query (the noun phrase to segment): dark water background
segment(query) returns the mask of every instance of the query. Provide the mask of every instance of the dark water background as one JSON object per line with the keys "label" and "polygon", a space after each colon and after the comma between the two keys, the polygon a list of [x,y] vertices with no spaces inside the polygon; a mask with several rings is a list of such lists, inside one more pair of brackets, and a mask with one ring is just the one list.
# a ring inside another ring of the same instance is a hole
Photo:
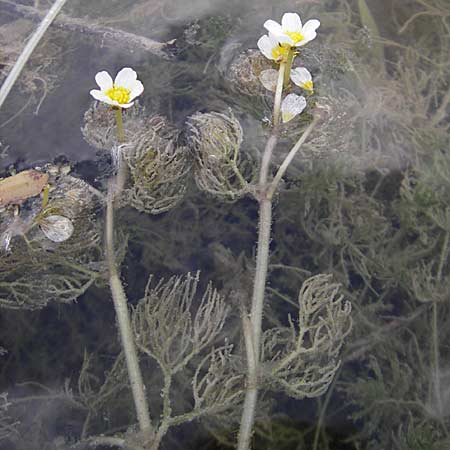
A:
{"label": "dark water background", "polygon": [[[385,70],[381,70],[376,54],[380,41],[363,19],[357,1],[329,1],[209,0],[144,2],[68,0],[64,13],[164,42],[173,40],[167,61],[143,51],[125,52],[116,43],[52,27],[26,69],[30,78],[18,82],[0,111],[0,142],[6,151],[0,162],[1,171],[20,170],[56,160],[71,164],[74,174],[102,188],[97,151],[84,141],[80,130],[85,112],[91,103],[89,90],[95,88],[94,75],[102,69],[115,74],[121,67],[133,67],[146,87],[140,103],[149,110],[166,116],[179,128],[194,111],[226,110],[227,104],[235,108],[245,131],[249,151],[256,152],[264,137],[263,119],[271,110],[251,114],[251,100],[232,96],[227,85],[227,68],[238,53],[255,46],[267,18],[278,20],[285,11],[298,11],[304,19],[316,17],[323,21],[318,36],[304,56],[315,71],[319,97],[337,98],[336,122],[316,138],[317,147],[332,148],[338,156],[327,166],[328,157],[299,159],[283,194],[276,199],[272,249],[274,262],[300,270],[272,270],[270,281],[273,299],[286,295],[293,297],[308,274],[329,271],[345,284],[345,292],[353,304],[355,326],[341,374],[333,390],[320,449],[405,449],[429,450],[449,448],[448,341],[450,327],[448,300],[448,230],[430,225],[428,205],[434,204],[446,212],[450,205],[444,176],[433,179],[433,154],[448,154],[448,121],[432,122],[448,91],[448,60],[450,20],[445,19],[445,2],[366,0],[382,39]],[[179,208],[159,216],[147,216],[129,208],[122,210],[118,220],[124,230],[132,229],[121,272],[131,305],[142,296],[149,272],[158,277],[202,270],[201,288],[210,280],[225,288],[233,271],[221,265],[217,246],[230,250],[236,261],[241,253],[251,262],[255,251],[257,204],[247,198],[234,203],[221,203],[191,187]],[[9,350],[0,360],[0,392],[8,391],[11,398],[42,392],[34,382],[60,392],[66,381],[75,387],[85,350],[97,354],[100,373],[108,368],[119,350],[114,314],[105,282],[100,280],[73,304],[54,304],[37,311],[0,309],[0,345]],[[263,421],[257,438],[258,448],[312,449],[314,428],[325,399],[296,401],[277,396],[272,408],[278,420]],[[56,437],[76,440],[84,414],[70,406],[31,404],[21,418],[29,433],[29,444],[37,436],[53,450]],[[166,443],[166,448],[219,448],[208,432],[191,425],[179,429]],[[423,191],[412,191],[412,200],[398,206],[405,175],[414,169],[414,182],[422,182],[440,198],[422,197]],[[439,309],[440,365],[432,358],[432,299],[443,291]],[[427,264],[433,269],[425,301],[409,289],[415,279],[407,274],[422,270]],[[344,213],[346,239],[322,231],[339,206]],[[301,212],[316,207],[319,226],[311,232]],[[428,6],[431,11],[399,34],[407,19]],[[381,249],[391,256],[383,273],[383,261],[372,264]],[[18,42],[30,33],[30,24],[18,23]],[[10,23],[18,18],[9,12],[3,13],[0,1],[1,23]],[[349,59],[333,74],[334,67],[343,55]],[[41,77],[50,89],[43,99]],[[436,397],[444,398],[445,407],[435,407]],[[289,312],[289,306],[281,301],[278,312]],[[418,245],[431,251],[424,256],[419,255]],[[358,77],[350,70],[348,60],[357,67]],[[108,430],[108,417],[97,420]],[[382,236],[380,229],[385,226],[391,230]],[[141,10],[132,10],[141,3],[147,5]],[[35,416],[45,417],[37,426]],[[431,77],[421,82],[423,73]],[[411,88],[418,98],[411,98]]]}

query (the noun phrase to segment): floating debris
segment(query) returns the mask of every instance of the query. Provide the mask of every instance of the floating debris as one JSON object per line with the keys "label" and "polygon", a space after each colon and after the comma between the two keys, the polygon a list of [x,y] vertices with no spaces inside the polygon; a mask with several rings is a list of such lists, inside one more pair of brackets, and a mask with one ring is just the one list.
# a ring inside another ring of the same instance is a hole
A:
{"label": "floating debris", "polygon": [[48,174],[40,172],[36,170],[26,170],[6,178],[0,181],[0,206],[2,207],[14,204],[20,204],[29,198],[39,195],[47,184],[49,178]]}

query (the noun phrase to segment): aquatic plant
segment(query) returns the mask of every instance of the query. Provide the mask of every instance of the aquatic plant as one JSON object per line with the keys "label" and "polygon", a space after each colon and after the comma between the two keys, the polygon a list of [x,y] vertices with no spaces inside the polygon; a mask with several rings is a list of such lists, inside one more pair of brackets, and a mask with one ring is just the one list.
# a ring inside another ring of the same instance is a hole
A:
{"label": "aquatic plant", "polygon": [[[252,171],[241,150],[242,130],[236,118],[217,113],[197,113],[189,119],[190,140],[197,160],[196,182],[201,189],[229,201],[246,194],[253,194],[260,204],[260,230],[253,300],[249,317],[245,305],[241,305],[247,364],[247,386],[245,390],[239,372],[222,372],[232,358],[230,346],[213,349],[200,361],[193,375],[194,416],[188,414],[189,420],[205,413],[226,408],[245,392],[245,399],[238,448],[248,449],[252,432],[258,390],[265,377],[260,380],[260,367],[264,363],[263,356],[273,367],[268,384],[272,388],[279,386],[291,395],[299,397],[320,395],[329,385],[339,365],[338,355],[344,339],[351,327],[349,320],[350,305],[337,295],[338,285],[331,284],[328,277],[311,278],[299,295],[299,330],[292,323],[290,329],[276,328],[262,334],[261,325],[270,234],[272,198],[291,161],[318,121],[316,117],[289,153],[272,180],[268,183],[271,155],[276,145],[279,121],[289,122],[306,108],[306,99],[291,92],[282,100],[285,77],[289,78],[296,45],[302,38],[295,29],[295,40],[280,34],[278,44],[286,51],[275,58],[280,65],[275,94],[273,129],[263,156],[259,184],[252,186]],[[166,285],[157,285],[138,306],[133,315],[133,324],[136,341],[133,337],[126,307],[126,297],[118,275],[114,254],[114,231],[113,212],[114,202],[121,198],[141,210],[156,213],[172,208],[178,199],[165,188],[178,189],[177,176],[182,183],[187,170],[182,169],[184,151],[176,147],[176,135],[155,118],[153,129],[131,138],[131,142],[112,150],[117,173],[109,183],[107,198],[106,233],[106,249],[111,289],[117,314],[128,374],[130,378],[137,415],[144,441],[156,450],[171,424],[181,421],[172,417],[170,398],[172,378],[205,348],[211,346],[223,327],[225,309],[221,307],[218,319],[213,321],[217,294],[206,294],[194,319],[189,317],[189,310],[196,288],[189,276],[185,284],[175,278]],[[164,375],[163,398],[163,419],[158,425],[151,422],[135,345],[137,349],[157,361]],[[300,85],[312,88],[311,76],[305,70],[297,73],[296,79]],[[116,115],[118,142],[125,142],[121,113]],[[148,192],[146,204],[136,202],[144,189]],[[125,178],[128,170],[131,175],[132,188],[127,190]],[[108,86],[102,86],[102,80],[97,81],[102,89],[111,89],[112,80],[108,76]],[[316,31],[310,30],[305,39],[313,40]],[[158,194],[167,204],[155,202]],[[118,103],[128,105],[128,98]],[[326,318],[322,317],[323,307],[327,312]],[[217,393],[212,393],[211,386],[216,386]],[[108,97],[107,102],[119,107]],[[291,341],[283,341],[291,334]],[[176,340],[178,329],[181,334]]]}
{"label": "aquatic plant", "polygon": [[243,132],[239,122],[233,115],[229,116],[219,113],[214,112],[210,113],[197,113],[189,118],[188,125],[190,133],[190,143],[195,152],[196,162],[195,180],[198,187],[202,190],[225,199],[234,200],[248,193],[250,188],[249,182],[253,173],[252,161],[246,161],[246,156],[242,154],[241,147],[243,139]]}
{"label": "aquatic plant", "polygon": [[0,394],[0,441],[5,439],[18,432],[17,431],[18,422],[14,420],[14,418],[9,416],[8,409],[11,405],[8,401],[8,394],[5,392]]}
{"label": "aquatic plant", "polygon": [[[315,30],[321,23],[316,20],[308,22],[313,29],[304,36],[300,33],[301,23],[298,14],[288,13],[283,16],[284,25],[291,31],[282,31],[276,30],[277,36],[270,36],[269,40],[277,39],[280,51],[274,52],[273,47],[268,57],[279,63],[279,69],[276,87],[272,123],[273,127],[262,157],[256,198],[259,203],[259,215],[258,248],[252,302],[249,318],[243,318],[248,370],[247,375],[247,387],[240,427],[238,442],[238,450],[247,450],[250,446],[258,394],[258,382],[262,353],[261,345],[262,333],[262,319],[268,264],[270,236],[272,217],[272,198],[290,163],[319,120],[319,116],[316,116],[287,155],[272,180],[270,176],[271,157],[277,143],[280,112],[283,123],[291,120],[305,108],[306,102],[304,98],[291,93],[282,100],[283,89],[290,77],[292,62],[296,55],[294,49],[301,40],[312,40],[315,36]],[[322,383],[315,377],[328,371],[330,375],[334,374],[333,363],[327,370],[319,364],[318,374],[307,373],[303,379],[299,374],[301,366],[293,367],[293,376],[290,380],[286,373],[282,383],[291,394],[295,392],[300,396],[307,395],[307,391],[297,391],[295,385]],[[290,328],[296,345],[292,344],[290,355],[284,355],[287,361],[296,360],[304,350],[302,337],[297,338],[294,329]],[[345,337],[346,332],[340,332],[347,327],[346,320],[335,322],[336,328],[328,337],[340,341]],[[337,309],[342,316],[348,318],[351,306],[338,304]],[[313,284],[311,298],[320,297],[320,287]],[[326,389],[333,376],[322,378],[322,382]],[[315,392],[310,390],[310,395],[319,395],[323,390],[319,389]],[[273,349],[277,346],[271,341],[269,348]],[[264,25],[270,27],[274,24],[270,21]],[[292,31],[299,34],[288,35]],[[314,341],[314,335],[308,337]],[[301,337],[305,330],[300,330]],[[285,363],[280,362],[280,368]],[[330,322],[334,323],[335,317]],[[258,45],[261,46],[261,38]],[[295,29],[291,29],[295,25]]]}
{"label": "aquatic plant", "polygon": [[[211,112],[209,99],[199,98],[187,107],[189,117],[185,130],[180,123],[184,105],[174,115],[165,92],[158,101],[171,121],[136,104],[122,112],[124,133],[120,135],[111,105],[93,103],[86,113],[82,131],[88,143],[102,150],[102,171],[95,177],[100,193],[80,180],[95,201],[64,209],[66,191],[54,180],[47,195],[42,188],[25,195],[20,210],[9,199],[2,214],[1,231],[8,248],[4,298],[14,307],[40,308],[49,301],[61,302],[61,290],[68,287],[67,302],[86,288],[67,278],[67,262],[96,281],[106,274],[103,252],[105,246],[108,272],[125,349],[109,359],[86,354],[75,394],[59,393],[82,411],[83,429],[52,443],[55,447],[80,449],[104,445],[153,449],[170,441],[172,427],[202,417],[227,446],[234,442],[242,400],[246,397],[238,448],[298,445],[334,449],[326,419],[347,404],[357,430],[346,441],[355,448],[439,449],[448,447],[448,299],[450,210],[447,107],[449,99],[445,73],[449,66],[444,44],[448,34],[448,16],[442,0],[392,4],[394,19],[380,30],[365,1],[337,0],[338,12],[324,12],[321,21],[332,33],[315,40],[317,28],[308,30],[292,12],[279,25],[272,21],[262,46],[264,55],[244,51],[233,63],[234,74],[224,77],[230,91],[246,94],[228,99],[233,111],[218,108]],[[260,400],[274,390],[295,398],[317,398],[318,422],[308,408],[306,425],[268,419],[269,406]],[[12,392],[0,410],[0,432],[6,442],[21,441]],[[201,90],[218,81],[205,75],[213,69],[216,46],[204,37],[196,55],[203,53]],[[164,280],[153,274],[142,296],[142,270],[183,274]],[[133,267],[121,266],[126,241],[119,230],[129,233]],[[252,246],[257,206],[260,214],[258,247],[255,268]],[[26,278],[26,290],[16,298],[10,282],[21,281],[14,262]],[[176,85],[171,100],[195,89]],[[43,303],[29,302],[36,288],[44,291]],[[298,34],[307,34],[314,48],[301,45]],[[264,138],[269,142],[262,156],[255,148]],[[202,278],[191,272],[193,264],[204,267]],[[205,196],[188,188],[192,178]],[[98,213],[106,204],[107,215],[103,224]],[[274,114],[268,119],[267,107],[274,104]],[[301,67],[297,64],[296,51],[302,51]],[[252,130],[265,115],[264,127]],[[101,241],[101,225],[105,225],[106,239]],[[274,198],[278,213],[272,222]],[[160,215],[152,219],[138,212]],[[203,100],[201,112],[192,113]],[[111,11],[111,20],[121,19]],[[61,274],[61,285],[53,282]]]}
{"label": "aquatic plant", "polygon": [[[188,274],[185,279],[176,277],[152,287],[151,278],[144,297],[130,315],[117,261],[116,234],[114,223],[115,208],[131,205],[141,211],[156,214],[172,209],[183,196],[190,167],[190,150],[178,144],[179,132],[159,116],[146,116],[145,110],[137,108],[133,114],[125,113],[127,132],[124,128],[122,108],[128,110],[144,89],[133,68],[122,68],[114,80],[105,72],[99,72],[95,78],[100,90],[90,91],[94,98],[108,105],[109,109],[94,105],[87,113],[83,133],[87,140],[99,148],[111,150],[113,168],[105,196],[84,184],[85,192],[68,185],[80,186],[67,175],[60,177],[52,191],[44,190],[42,207],[38,196],[43,186],[28,195],[30,217],[22,227],[6,223],[6,233],[15,232],[7,241],[14,256],[32,250],[40,253],[52,247],[51,258],[68,258],[74,244],[85,259],[88,255],[87,247],[98,240],[95,228],[93,241],[83,226],[92,225],[85,215],[94,209],[92,199],[104,201],[106,208],[104,248],[109,283],[116,313],[123,350],[95,397],[89,375],[90,358],[86,357],[79,384],[79,393],[91,414],[95,414],[114,377],[122,378],[125,373],[129,379],[140,432],[130,439],[156,450],[170,427],[206,414],[213,415],[236,407],[245,396],[238,447],[243,450],[250,446],[258,390],[266,385],[269,389],[281,389],[294,397],[315,396],[325,392],[339,365],[339,353],[344,339],[351,327],[350,306],[338,293],[339,286],[326,276],[313,277],[305,283],[299,294],[299,317],[297,326],[289,317],[290,326],[273,328],[263,333],[262,322],[270,236],[272,199],[290,163],[320,119],[315,117],[272,177],[270,173],[271,156],[276,146],[280,121],[287,123],[303,112],[307,104],[306,99],[292,92],[283,97],[296,53],[296,48],[313,39],[319,23],[316,19],[302,26],[298,14],[289,13],[284,16],[280,30],[270,21],[265,24],[275,32],[268,39],[275,42],[269,56],[280,65],[276,85],[272,129],[261,161],[259,181],[255,184],[252,158],[242,151],[243,132],[239,121],[230,113],[196,113],[188,120],[189,140],[195,162],[195,179],[199,188],[222,199],[233,201],[245,195],[252,195],[260,204],[260,227],[252,305],[240,304],[245,350],[245,356],[233,352],[233,345],[227,342],[223,330],[228,310],[222,297],[209,285],[195,313],[191,312],[199,278]],[[163,373],[161,420],[155,420],[154,403],[149,409],[138,353],[149,356],[157,364]],[[174,379],[190,365],[186,378],[192,386],[192,410],[174,415],[171,400]],[[293,77],[303,87],[312,90],[312,78],[304,68]],[[88,440],[89,414],[81,437]],[[112,138],[112,112],[115,117],[117,138]],[[77,283],[66,276],[62,283],[71,288]],[[58,289],[51,287],[61,302],[64,297]],[[45,285],[52,286],[41,273],[39,277]],[[115,442],[96,438],[95,444]],[[12,292],[19,306],[25,306],[17,298],[17,291]],[[241,360],[246,359],[247,369],[242,371]],[[258,45],[265,48],[263,38]],[[55,278],[54,264],[50,270]]]}
{"label": "aquatic plant", "polygon": [[[117,143],[117,135],[115,115],[111,114],[111,107],[105,103],[101,103],[94,101],[86,111],[81,129],[84,138],[88,144],[95,148],[109,152]],[[145,108],[138,104],[136,99],[133,108],[127,108],[122,111],[122,116],[124,137],[124,141],[128,143],[136,136],[140,134],[148,128],[152,128],[159,125],[154,123],[154,117],[146,113]]]}
{"label": "aquatic plant", "polygon": [[96,74],[95,79],[101,90],[94,89],[90,91],[91,96],[100,101],[112,106],[116,113],[117,135],[119,143],[124,141],[123,128],[122,109],[128,109],[134,104],[133,100],[143,93],[144,88],[141,82],[137,78],[137,73],[132,69],[127,67],[120,70],[113,81],[110,75],[105,70]]}
{"label": "aquatic plant", "polygon": [[101,90],[91,90],[90,92],[91,96],[100,101],[115,107],[124,108],[126,109],[130,107],[134,104],[133,100],[143,93],[144,87],[142,83],[137,78],[137,73],[132,69],[127,67],[120,70],[113,81],[112,77],[105,70],[96,74],[95,79]]}
{"label": "aquatic plant", "polygon": [[159,214],[175,207],[182,199],[185,193],[192,163],[192,157],[187,147],[178,144],[178,138],[179,132],[162,117],[154,116],[148,120],[146,130],[133,138],[133,142],[122,147],[120,151],[126,164],[130,175],[129,182],[124,189],[122,201],[123,205],[130,205],[138,210],[152,214]]}

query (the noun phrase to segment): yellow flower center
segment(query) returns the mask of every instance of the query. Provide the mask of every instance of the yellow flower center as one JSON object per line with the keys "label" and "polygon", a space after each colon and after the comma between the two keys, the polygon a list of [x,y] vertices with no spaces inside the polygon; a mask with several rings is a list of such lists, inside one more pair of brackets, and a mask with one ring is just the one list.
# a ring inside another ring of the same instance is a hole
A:
{"label": "yellow flower center", "polygon": [[302,86],[305,90],[312,91],[313,91],[313,81],[311,80],[309,80],[307,81],[303,83],[302,82]]}
{"label": "yellow flower center", "polygon": [[294,42],[295,45],[305,39],[304,35],[299,32],[291,32],[287,31],[285,32]]}
{"label": "yellow flower center", "polygon": [[130,90],[127,89],[123,87],[118,87],[114,85],[112,85],[114,86],[105,92],[105,93],[111,100],[116,101],[120,104],[124,104],[129,102],[130,96]]}
{"label": "yellow flower center", "polygon": [[272,51],[272,57],[277,61],[282,60],[286,60],[289,52],[290,50],[290,46],[288,45],[283,45],[279,44],[273,48]]}

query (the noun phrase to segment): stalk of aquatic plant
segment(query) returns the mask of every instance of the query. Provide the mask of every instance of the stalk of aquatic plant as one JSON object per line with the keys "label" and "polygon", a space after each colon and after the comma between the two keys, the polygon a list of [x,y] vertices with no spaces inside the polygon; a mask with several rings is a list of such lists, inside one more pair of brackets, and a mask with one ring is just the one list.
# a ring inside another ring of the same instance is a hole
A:
{"label": "stalk of aquatic plant", "polygon": [[[259,180],[256,190],[256,198],[259,203],[259,222],[256,267],[250,316],[243,318],[243,324],[247,357],[247,387],[240,427],[238,442],[238,450],[249,450],[252,435],[258,396],[258,386],[261,367],[261,348],[262,320],[269,256],[269,247],[271,236],[272,210],[272,200],[278,186],[290,163],[317,123],[317,117],[312,121],[279,168],[274,178],[269,179],[272,155],[277,144],[280,120],[286,123],[302,112],[306,105],[305,97],[289,93],[282,102],[283,90],[290,78],[292,62],[296,54],[296,48],[314,39],[316,35],[315,31],[321,23],[317,20],[311,20],[302,25],[299,15],[292,13],[288,13],[283,16],[281,25],[272,20],[266,21],[265,26],[269,34],[260,38],[258,42],[258,46],[263,54],[269,59],[279,63],[278,77],[276,83],[272,126],[272,130],[263,153],[260,169]],[[306,77],[301,77],[302,84],[308,82],[307,86],[312,89],[312,81],[307,71]]]}
{"label": "stalk of aquatic plant", "polygon": [[[157,450],[170,427],[194,420],[202,416],[219,414],[232,408],[242,400],[242,374],[235,370],[233,363],[232,345],[226,342],[218,343],[229,309],[224,299],[210,283],[207,287],[195,312],[193,312],[193,302],[196,298],[199,273],[195,274],[188,274],[184,277],[175,276],[167,281],[162,280],[155,284],[150,276],[144,296],[133,311],[132,320],[134,334],[139,351],[156,362],[163,376],[161,391],[162,405],[162,413],[155,427],[155,434],[150,446],[150,450]],[[186,388],[185,393],[190,392],[191,400],[181,407],[172,387],[179,382],[182,371],[192,380]]]}
{"label": "stalk of aquatic plant", "polygon": [[262,322],[271,237],[272,207],[273,197],[288,167],[317,124],[320,118],[319,109],[315,109],[312,120],[272,177],[271,172],[274,152],[282,126],[297,117],[307,106],[306,98],[292,92],[285,94],[290,81],[309,93],[313,93],[313,81],[310,72],[304,67],[291,68],[297,52],[296,48],[314,39],[319,20],[310,20],[303,25],[296,13],[287,13],[283,17],[281,26],[273,21],[267,21],[264,26],[269,30],[269,34],[259,39],[258,46],[263,55],[279,65],[279,70],[269,69],[260,72],[259,79],[265,88],[275,93],[272,126],[261,160],[258,181],[254,183],[248,179],[253,178],[247,156],[241,154],[242,130],[236,118],[217,113],[198,113],[189,118],[190,142],[196,157],[195,177],[198,188],[223,200],[233,201],[246,194],[252,194],[259,204],[259,219],[256,266],[250,312],[246,311],[246,305],[241,302],[243,330],[247,364],[245,390],[245,396],[238,440],[238,450],[249,450],[252,435],[259,390],[263,388],[283,391],[295,398],[312,397],[320,395],[328,388],[340,364],[338,357],[344,339],[351,329],[350,304],[337,294],[338,286],[326,275],[313,277],[306,281],[299,295],[299,313],[298,326],[289,318],[290,328],[276,327],[262,332]]}
{"label": "stalk of aquatic plant", "polygon": [[[114,230],[114,202],[120,195],[123,189],[126,172],[126,167],[122,159],[119,147],[119,151],[112,150],[116,155],[117,173],[109,180],[106,204],[105,239],[106,260],[108,265],[109,281],[118,323],[122,346],[124,350],[128,373],[139,425],[142,432],[152,435],[152,427],[145,390],[133,336],[125,292],[121,282],[115,259]],[[91,90],[91,95],[96,99],[112,106],[115,111],[117,127],[117,136],[119,145],[123,143],[124,137],[122,118],[122,108],[127,109],[133,105],[133,100],[143,92],[143,85],[137,78],[136,72],[130,68],[123,68],[117,75],[114,82],[109,74],[104,71],[97,74],[95,78],[100,90]]]}
{"label": "stalk of aquatic plant", "polygon": [[[186,148],[177,145],[177,131],[160,116],[145,117],[137,113],[137,124],[132,114],[125,114],[127,129],[122,124],[122,108],[131,108],[133,98],[142,92],[142,86],[131,69],[122,69],[114,81],[105,71],[95,76],[100,89],[90,92],[95,98],[113,107],[115,111],[117,138],[112,150],[115,174],[109,180],[106,202],[105,245],[110,287],[115,307],[123,351],[114,365],[122,368],[125,361],[140,430],[134,437],[146,448],[157,450],[170,427],[193,420],[205,414],[218,414],[235,406],[242,398],[243,377],[232,364],[231,343],[217,343],[228,312],[224,299],[209,284],[195,314],[190,313],[195,298],[199,276],[174,277],[166,282],[161,281],[153,288],[151,276],[144,297],[133,311],[131,325],[126,295],[120,279],[120,272],[117,266],[114,239],[114,209],[126,204],[148,213],[157,214],[170,209],[182,198],[185,190],[185,179],[190,168],[189,153]],[[138,353],[156,362],[163,374],[162,400],[160,420],[151,421],[143,379],[138,358]],[[89,380],[89,360],[82,371],[80,387],[90,412],[83,428],[83,439],[89,441],[87,437],[91,413],[102,407],[106,393],[110,391],[110,375],[95,396]],[[105,120],[95,123],[95,119],[84,127],[85,137],[100,148],[107,148],[107,143],[112,141],[110,120]],[[191,408],[180,414],[179,399],[173,398],[173,388],[185,370],[192,379],[189,383],[192,389]],[[100,111],[97,107],[92,111],[94,116]],[[137,133],[129,133],[135,127]]]}
{"label": "stalk of aquatic plant", "polygon": [[133,337],[125,292],[120,279],[115,259],[114,234],[114,195],[118,186],[117,177],[109,183],[106,210],[105,233],[106,255],[109,274],[109,282],[119,327],[122,345],[126,359],[129,378],[138,419],[141,431],[151,433],[152,428],[146,394]]}
{"label": "stalk of aquatic plant", "polygon": [[[309,92],[313,91],[312,76],[305,67],[291,70],[297,47],[315,38],[318,20],[308,21],[303,27],[298,14],[288,13],[283,18],[281,26],[272,21],[265,22],[270,35],[260,38],[258,45],[264,55],[279,64],[279,71],[267,71],[261,79],[264,86],[275,91],[272,129],[263,153],[258,182],[253,185],[250,158],[241,154],[242,130],[236,118],[217,113],[197,113],[189,119],[190,141],[196,156],[196,181],[199,188],[225,200],[234,200],[248,193],[252,193],[259,203],[259,228],[257,257],[250,316],[242,304],[242,319],[247,361],[245,397],[238,442],[238,450],[249,450],[259,390],[264,384],[271,389],[282,390],[296,398],[313,397],[322,394],[331,382],[340,364],[338,357],[344,339],[351,327],[350,306],[338,293],[339,286],[323,275],[307,280],[299,294],[298,326],[289,317],[289,327],[278,327],[262,332],[262,318],[268,266],[272,216],[272,199],[289,165],[318,122],[317,113],[279,167],[275,175],[271,175],[272,156],[276,146],[281,122],[287,123],[301,113],[307,105],[306,98],[293,93],[283,96],[284,89],[292,82]],[[114,250],[114,207],[123,195],[127,167],[136,184],[145,184],[152,194],[170,192],[159,177],[161,167],[174,162],[174,172],[181,172],[172,181],[183,178],[187,167],[173,139],[150,131],[141,140],[133,138],[130,146],[119,144],[113,154],[117,169],[108,186],[106,221],[106,250],[110,284],[140,428],[147,436],[147,445],[156,450],[170,427],[206,414],[214,414],[234,406],[240,400],[243,389],[242,378],[229,363],[232,359],[231,346],[227,344],[210,349],[222,328],[226,313],[222,300],[209,287],[194,319],[189,312],[197,281],[189,276],[186,283],[177,278],[148,291],[133,315],[134,330],[131,329],[126,298],[116,265]],[[122,69],[114,81],[105,71],[97,74],[96,80],[101,89],[90,92],[96,99],[108,104],[116,110],[118,143],[124,140],[122,109],[132,107],[132,99],[142,92],[142,86],[131,69]],[[151,423],[135,346],[136,341],[139,351],[155,360],[163,372],[163,412],[159,425]],[[191,361],[196,355],[192,385],[193,411],[173,417],[170,399],[173,377]],[[183,193],[176,191],[166,206],[147,196],[145,205],[138,201],[139,209],[157,213],[172,207]],[[199,355],[205,349],[206,356]]]}

